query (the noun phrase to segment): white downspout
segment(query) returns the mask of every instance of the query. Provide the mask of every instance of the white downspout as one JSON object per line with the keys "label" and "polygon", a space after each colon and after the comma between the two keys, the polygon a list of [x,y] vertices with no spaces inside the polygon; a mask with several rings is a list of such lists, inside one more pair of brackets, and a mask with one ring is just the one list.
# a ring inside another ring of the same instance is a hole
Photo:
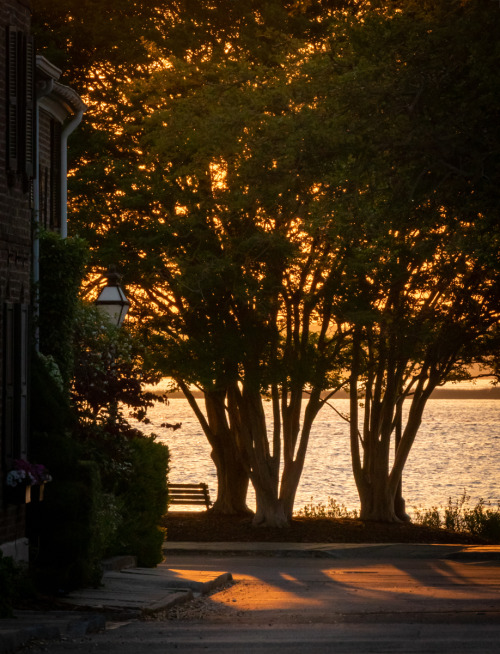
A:
{"label": "white downspout", "polygon": [[61,162],[60,185],[61,228],[61,238],[66,239],[67,237],[67,144],[69,135],[75,130],[82,120],[84,109],[79,109],[75,115],[63,128],[61,134]]}

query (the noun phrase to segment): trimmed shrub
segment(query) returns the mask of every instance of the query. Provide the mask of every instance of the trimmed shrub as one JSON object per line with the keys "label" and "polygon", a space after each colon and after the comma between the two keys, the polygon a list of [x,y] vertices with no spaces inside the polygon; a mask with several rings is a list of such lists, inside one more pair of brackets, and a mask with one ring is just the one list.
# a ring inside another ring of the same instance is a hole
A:
{"label": "trimmed shrub", "polygon": [[117,489],[116,494],[122,507],[123,522],[117,532],[113,547],[114,553],[129,553],[137,556],[139,565],[148,567],[152,567],[163,560],[162,547],[165,537],[165,530],[159,527],[161,519],[166,512],[168,495],[167,486],[167,477],[169,462],[169,452],[167,446],[154,440],[154,437],[134,438],[130,441],[131,463],[131,472]]}
{"label": "trimmed shrub", "polygon": [[75,424],[76,420],[70,408],[68,396],[53,375],[47,362],[48,358],[33,352],[31,359],[31,380],[30,411],[33,434],[30,443],[30,454],[36,453],[42,462],[45,456],[38,446],[36,433],[63,433]]}
{"label": "trimmed shrub", "polygon": [[38,320],[40,344],[40,349],[44,354],[53,356],[60,370],[64,383],[68,387],[73,371],[73,338],[76,312],[81,281],[83,277],[86,260],[88,259],[88,246],[84,240],[77,238],[62,239],[58,234],[42,231],[40,235],[40,269],[39,300],[40,312]]}
{"label": "trimmed shrub", "polygon": [[102,534],[98,528],[103,502],[98,465],[89,461],[78,461],[72,464],[69,474],[61,478],[55,473],[54,480],[48,485],[44,502],[34,505],[28,505],[30,533],[29,534],[33,550],[32,557],[34,576],[39,586],[52,592],[65,592],[78,587],[99,585],[102,576],[101,563],[105,547]]}
{"label": "trimmed shrub", "polygon": [[66,591],[72,588],[99,584],[101,577],[101,559],[105,556],[126,552],[137,556],[141,565],[152,566],[162,560],[162,546],[165,535],[159,524],[166,509],[167,493],[168,449],[151,438],[144,438],[124,417],[123,406],[132,407],[140,419],[152,402],[152,396],[143,387],[156,378],[143,368],[143,346],[130,333],[103,325],[103,318],[93,306],[80,304],[77,296],[86,253],[85,243],[77,239],[62,240],[54,234],[46,233],[41,238],[40,316],[39,320],[41,355],[33,354],[30,458],[47,466],[54,480],[47,486],[45,502],[28,505],[28,530],[34,574],[38,584],[46,591]]}
{"label": "trimmed shrub", "polygon": [[85,456],[84,448],[71,435],[76,423],[75,418],[69,406],[68,397],[42,358],[34,354],[32,361],[31,417],[33,429],[30,441],[30,456],[33,460],[45,464],[54,480],[46,485],[44,502],[27,504],[27,534],[30,540],[32,568],[36,583],[46,591],[64,591],[83,585],[99,583],[100,577],[100,560],[103,548],[99,540],[100,536],[96,528],[102,493],[98,466],[94,463],[80,462]]}

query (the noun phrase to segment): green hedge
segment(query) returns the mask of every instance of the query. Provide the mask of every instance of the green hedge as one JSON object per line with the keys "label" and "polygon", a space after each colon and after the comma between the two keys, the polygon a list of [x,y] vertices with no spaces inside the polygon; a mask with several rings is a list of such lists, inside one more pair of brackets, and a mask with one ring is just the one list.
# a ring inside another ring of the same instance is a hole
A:
{"label": "green hedge", "polygon": [[62,239],[55,233],[42,231],[40,235],[39,315],[38,319],[40,351],[47,355],[53,356],[58,365],[65,384],[69,385],[73,370],[73,336],[75,315],[78,303],[80,287],[89,253],[88,246],[84,240],[77,238]]}
{"label": "green hedge", "polygon": [[167,446],[150,438],[137,438],[130,441],[130,445],[132,472],[117,489],[116,495],[122,507],[123,522],[117,532],[112,548],[114,553],[126,553],[136,555],[140,566],[152,567],[163,560],[162,547],[165,537],[165,530],[159,527],[161,519],[166,512],[168,495],[167,486],[167,477],[169,462],[169,452]]}
{"label": "green hedge", "polygon": [[86,457],[85,449],[73,436],[75,418],[69,406],[67,394],[62,390],[40,358],[34,353],[32,359],[32,371],[30,460],[45,464],[54,480],[46,485],[44,502],[27,504],[27,527],[31,550],[32,571],[39,586],[48,591],[65,591],[77,587],[99,583],[101,576],[100,563],[104,548],[100,532],[96,527],[102,502],[102,493],[99,469],[96,463],[82,460]]}
{"label": "green hedge", "polygon": [[103,541],[101,533],[96,528],[102,493],[98,466],[92,461],[78,461],[72,465],[71,474],[64,479],[58,478],[47,484],[44,502],[28,505],[29,523],[29,533],[32,550],[32,563],[34,576],[39,586],[51,592],[65,592],[78,587],[98,585],[102,577],[101,564],[103,553]]}
{"label": "green hedge", "polygon": [[166,477],[169,459],[168,448],[151,438],[131,437],[133,430],[124,423],[88,422],[88,416],[79,417],[74,406],[70,406],[69,388],[74,369],[74,340],[79,288],[88,251],[84,241],[77,239],[62,240],[53,233],[42,233],[40,239],[40,313],[38,321],[42,358],[33,353],[31,400],[31,427],[30,460],[45,464],[54,478],[46,487],[46,498],[42,503],[27,505],[32,568],[39,586],[48,591],[66,591],[73,588],[98,584],[101,578],[100,562],[104,556],[125,553],[136,555],[141,566],[153,566],[162,560],[162,546],[165,535],[159,525],[166,509],[167,496]]}

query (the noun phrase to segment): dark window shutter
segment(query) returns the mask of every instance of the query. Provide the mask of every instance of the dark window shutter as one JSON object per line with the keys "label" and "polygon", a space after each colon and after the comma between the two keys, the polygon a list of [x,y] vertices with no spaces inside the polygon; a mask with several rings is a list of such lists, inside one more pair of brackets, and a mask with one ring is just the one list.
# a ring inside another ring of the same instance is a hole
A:
{"label": "dark window shutter", "polygon": [[19,136],[20,132],[19,91],[20,45],[19,44],[21,33],[15,27],[9,27],[7,35],[7,92],[8,96],[7,107],[7,163],[8,171],[16,174],[19,170]]}
{"label": "dark window shutter", "polygon": [[25,61],[25,125],[24,134],[25,138],[24,147],[24,173],[28,179],[32,179],[35,175],[35,147],[36,143],[35,124],[35,69],[35,52],[34,41],[32,37],[26,38]]}
{"label": "dark window shutter", "polygon": [[14,27],[10,25],[7,36],[7,91],[8,95],[7,110],[7,164],[8,172],[12,174],[22,173],[25,184],[25,191],[29,190],[29,181],[35,176],[35,145],[36,141],[35,124],[36,99],[35,94],[35,76],[36,70],[35,49],[33,39]]}

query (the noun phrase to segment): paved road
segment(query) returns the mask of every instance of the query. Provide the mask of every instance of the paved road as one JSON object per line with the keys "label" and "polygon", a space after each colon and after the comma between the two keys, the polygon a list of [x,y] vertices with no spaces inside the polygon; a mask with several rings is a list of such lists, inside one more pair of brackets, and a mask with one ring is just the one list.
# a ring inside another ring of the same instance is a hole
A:
{"label": "paved road", "polygon": [[[500,562],[496,561],[459,561],[440,559],[341,559],[262,556],[218,556],[169,555],[168,564],[181,577],[187,570],[226,571],[232,573],[235,583],[207,597],[194,600],[152,620],[109,623],[105,632],[83,638],[51,643],[43,651],[56,654],[62,652],[125,654],[164,654],[172,652],[216,654],[220,652],[310,654],[322,653],[407,652],[432,652],[460,654],[500,652]],[[42,652],[43,646],[34,645],[31,652]]]}

